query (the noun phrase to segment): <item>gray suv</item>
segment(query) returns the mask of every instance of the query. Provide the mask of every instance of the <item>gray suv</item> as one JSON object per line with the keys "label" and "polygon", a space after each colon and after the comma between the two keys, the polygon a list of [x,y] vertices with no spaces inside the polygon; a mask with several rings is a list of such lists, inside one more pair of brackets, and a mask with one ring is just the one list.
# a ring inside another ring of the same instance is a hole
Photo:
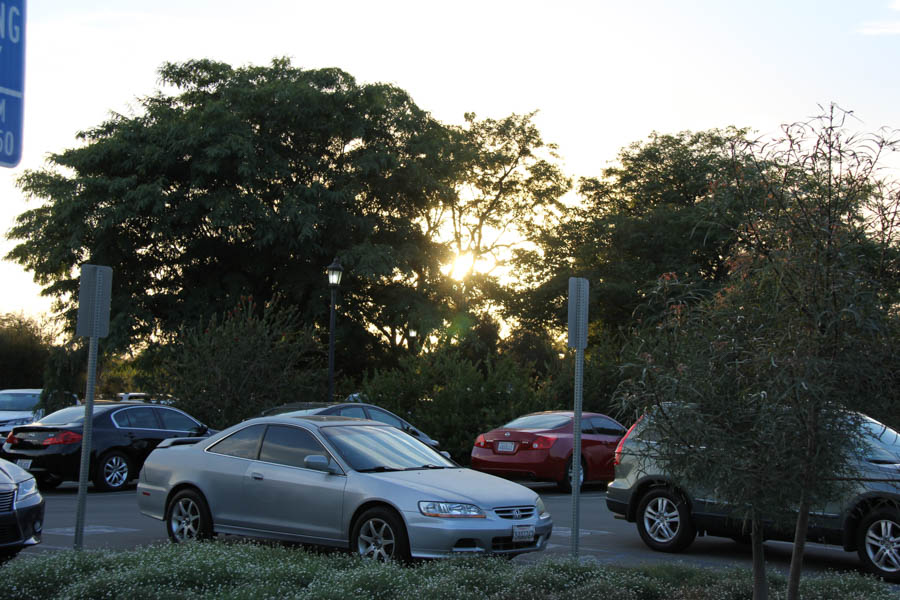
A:
{"label": "gray suv", "polygon": [[[680,485],[662,470],[653,459],[656,431],[647,425],[651,417],[646,415],[635,423],[618,444],[615,459],[615,479],[607,488],[607,507],[617,517],[636,523],[639,535],[650,549],[666,552],[678,552],[687,548],[698,534],[746,539],[747,535],[741,520],[734,517],[734,511],[703,494]],[[868,441],[858,466],[858,479],[840,500],[810,515],[809,541],[842,546],[847,552],[856,550],[866,569],[890,581],[900,581],[900,433],[866,416],[861,422],[863,438]],[[790,531],[781,533],[766,530],[766,538],[792,542]]]}

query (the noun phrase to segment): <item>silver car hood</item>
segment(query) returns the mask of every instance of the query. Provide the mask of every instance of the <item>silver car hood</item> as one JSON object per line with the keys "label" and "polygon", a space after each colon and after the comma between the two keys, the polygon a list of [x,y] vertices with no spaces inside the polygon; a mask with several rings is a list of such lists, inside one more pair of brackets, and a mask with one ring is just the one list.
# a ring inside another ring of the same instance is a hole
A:
{"label": "silver car hood", "polygon": [[504,506],[534,505],[538,497],[536,493],[525,486],[484,473],[465,468],[448,468],[376,473],[355,473],[359,477],[372,478],[390,486],[402,486],[420,495],[419,500],[462,502],[471,503],[487,509]]}

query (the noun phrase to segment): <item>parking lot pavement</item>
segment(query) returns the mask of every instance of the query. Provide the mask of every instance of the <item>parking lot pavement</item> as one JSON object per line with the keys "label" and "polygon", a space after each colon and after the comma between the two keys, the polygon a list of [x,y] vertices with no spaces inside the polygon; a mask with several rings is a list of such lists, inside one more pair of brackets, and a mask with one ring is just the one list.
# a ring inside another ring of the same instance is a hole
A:
{"label": "parking lot pavement", "polygon": [[[651,551],[641,540],[634,524],[613,518],[605,503],[605,486],[587,486],[580,495],[579,526],[579,558],[604,564],[633,565],[644,563],[679,562],[696,566],[716,567],[733,566],[750,568],[751,560],[750,548],[725,538],[701,537],[684,553],[670,554]],[[163,522],[143,516],[137,511],[135,487],[112,493],[88,492],[84,548],[128,549],[154,543],[168,543]],[[21,557],[72,548],[74,540],[75,515],[77,499],[77,484],[67,483],[45,494],[46,504],[45,526],[42,544],[22,551]],[[559,492],[553,484],[526,483],[540,494],[555,521],[553,533],[546,551],[521,555],[514,561],[525,563],[538,561],[548,557],[571,557],[573,512],[571,495]],[[804,564],[808,571],[844,570],[859,571],[859,563],[855,553],[847,553],[838,548],[808,543]],[[768,566],[786,573],[789,567],[792,545],[768,541],[765,545]]]}
{"label": "parking lot pavement", "polygon": [[[605,564],[632,565],[647,563],[681,563],[704,567],[720,567],[733,566],[750,568],[752,558],[750,547],[726,538],[700,536],[684,553],[672,554],[652,551],[643,543],[634,524],[613,517],[606,507],[605,485],[588,485],[580,495],[579,526],[580,534],[578,548],[579,558]],[[535,562],[547,556],[572,556],[571,527],[574,517],[571,495],[558,492],[552,484],[521,482],[540,494],[554,520],[554,530],[545,553],[526,554],[514,559],[521,562]],[[841,548],[807,543],[803,568],[813,573],[838,570],[859,571],[860,563],[855,553],[844,552]],[[786,573],[789,569],[793,544],[781,542],[765,542],[767,567]]]}
{"label": "parking lot pavement", "polygon": [[[83,547],[89,549],[104,548],[125,549],[166,540],[166,534],[162,522],[145,517],[137,511],[135,487],[131,488],[123,491],[106,493],[96,492],[89,487],[86,505]],[[78,485],[67,481],[55,490],[43,493],[45,500],[45,518],[41,544],[23,550],[22,555],[73,549],[74,542]]]}

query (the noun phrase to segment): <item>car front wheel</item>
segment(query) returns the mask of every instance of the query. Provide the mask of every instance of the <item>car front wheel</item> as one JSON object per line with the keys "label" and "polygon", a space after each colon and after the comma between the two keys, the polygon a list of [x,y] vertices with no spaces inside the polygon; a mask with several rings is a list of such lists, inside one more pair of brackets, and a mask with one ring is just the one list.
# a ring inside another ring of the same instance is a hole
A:
{"label": "car front wheel", "polygon": [[212,521],[208,506],[201,494],[194,490],[186,489],[175,495],[169,504],[166,514],[167,532],[172,542],[179,543],[195,540],[209,539],[212,535]]}
{"label": "car front wheel", "polygon": [[639,533],[645,544],[653,550],[667,552],[680,552],[689,546],[696,537],[696,530],[692,522],[686,502],[676,494],[666,488],[658,488],[649,491],[642,499],[638,509],[637,518],[637,525]]}
{"label": "car front wheel", "polygon": [[857,533],[857,545],[859,558],[867,570],[889,581],[900,581],[900,511],[893,509],[883,509],[872,512],[863,519]]}
{"label": "car front wheel", "polygon": [[376,507],[365,511],[357,521],[351,537],[351,548],[364,558],[370,558],[380,561],[396,560],[401,561],[408,561],[410,557],[409,545],[405,529],[401,520],[394,512],[386,508]]}

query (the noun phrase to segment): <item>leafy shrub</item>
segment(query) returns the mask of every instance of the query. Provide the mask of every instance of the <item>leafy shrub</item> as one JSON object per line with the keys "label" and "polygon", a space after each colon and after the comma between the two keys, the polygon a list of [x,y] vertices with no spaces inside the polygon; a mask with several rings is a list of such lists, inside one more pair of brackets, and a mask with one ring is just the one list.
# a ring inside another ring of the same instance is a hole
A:
{"label": "leafy shrub", "polygon": [[277,298],[263,307],[256,306],[252,298],[243,298],[235,308],[222,316],[215,316],[204,326],[182,328],[172,343],[163,350],[163,365],[158,373],[158,382],[154,389],[161,390],[175,398],[175,404],[214,428],[223,428],[259,414],[264,409],[284,403],[321,399],[326,373],[322,366],[324,353],[311,329],[301,327],[296,309],[280,305]]}
{"label": "leafy shrub", "polygon": [[[289,546],[210,542],[177,545],[165,544],[116,553],[111,551],[66,551],[21,557],[0,567],[6,600],[17,600],[110,598],[124,600],[197,598],[201,600],[314,599],[374,599],[437,598],[444,600],[545,600],[613,597],[624,600],[749,600],[752,596],[752,580],[747,570],[709,570],[678,564],[631,568],[560,559],[524,564],[491,558],[466,558],[427,562],[410,567],[372,562],[345,553],[317,553]],[[847,573],[807,577],[801,585],[801,597],[816,600],[878,600],[897,597],[893,588],[869,576]],[[774,600],[786,598],[786,579],[770,577],[770,597]]]}
{"label": "leafy shrub", "polygon": [[368,400],[401,415],[441,443],[441,449],[448,451],[455,460],[463,464],[468,464],[473,443],[477,434],[499,426],[522,414],[548,408],[535,384],[515,362],[503,357],[478,365],[451,348],[404,359],[397,369],[377,372],[363,383],[363,390]]}

